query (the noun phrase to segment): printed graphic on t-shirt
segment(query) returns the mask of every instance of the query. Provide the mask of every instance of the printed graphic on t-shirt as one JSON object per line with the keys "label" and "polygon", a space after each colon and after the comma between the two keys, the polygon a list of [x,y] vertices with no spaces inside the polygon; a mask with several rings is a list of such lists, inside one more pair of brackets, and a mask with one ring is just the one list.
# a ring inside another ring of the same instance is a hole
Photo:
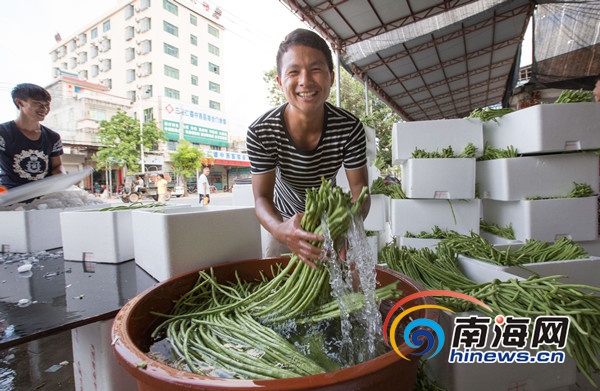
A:
{"label": "printed graphic on t-shirt", "polygon": [[14,170],[19,176],[21,178],[33,181],[36,180],[43,179],[46,175],[48,164],[48,156],[39,150],[23,150],[21,153],[14,156],[14,161],[13,166]]}

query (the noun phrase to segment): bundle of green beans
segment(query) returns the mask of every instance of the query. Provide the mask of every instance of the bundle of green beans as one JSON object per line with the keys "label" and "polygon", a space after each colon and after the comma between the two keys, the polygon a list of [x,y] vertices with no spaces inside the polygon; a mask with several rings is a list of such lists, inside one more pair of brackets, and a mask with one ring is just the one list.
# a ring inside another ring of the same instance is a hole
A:
{"label": "bundle of green beans", "polygon": [[593,102],[593,92],[581,89],[577,90],[563,90],[559,96],[554,103],[556,104],[565,103],[572,103],[589,102]]}
{"label": "bundle of green beans", "polygon": [[516,240],[515,237],[514,230],[511,223],[507,227],[503,227],[495,223],[489,223],[482,219],[480,221],[480,229],[487,232],[500,237],[511,240]]}
{"label": "bundle of green beans", "polygon": [[468,143],[464,150],[460,154],[456,155],[451,146],[443,148],[441,152],[435,151],[427,151],[423,149],[416,147],[411,156],[413,158],[472,158],[476,156],[477,148],[472,143]]}
{"label": "bundle of green beans", "polygon": [[379,177],[372,182],[371,189],[371,194],[382,194],[390,197],[393,199],[405,199],[407,198],[402,188],[402,184],[396,183],[390,185],[386,185],[383,178]]}
{"label": "bundle of green beans", "polygon": [[574,186],[570,192],[563,196],[544,197],[538,196],[526,197],[525,200],[539,200],[549,199],[572,198],[581,198],[593,196],[594,192],[590,185],[586,183],[580,183],[574,182]]}
{"label": "bundle of green beans", "polygon": [[110,207],[106,207],[101,209],[95,210],[88,210],[91,211],[112,211],[127,210],[131,210],[147,208],[158,208],[166,206],[166,203],[157,203],[159,202],[149,203],[135,202],[128,205],[122,205]]}
{"label": "bundle of green beans", "polygon": [[479,108],[472,111],[466,118],[478,118],[485,122],[493,121],[497,122],[497,118],[514,111],[514,109],[510,108]]}
{"label": "bundle of green beans", "polygon": [[[246,282],[237,277],[235,282],[219,283],[210,271],[201,271],[194,287],[176,302],[170,314],[155,314],[167,319],[153,331],[152,338],[165,334],[176,355],[183,361],[191,372],[212,375],[216,371],[226,371],[226,376],[251,379],[266,379],[304,376],[322,373],[332,366],[331,362],[316,362],[323,358],[318,349],[311,349],[318,359],[300,353],[294,344],[273,331],[290,320],[295,324],[303,324],[338,318],[340,314],[339,302],[331,297],[329,290],[327,269],[321,261],[315,269],[310,268],[296,256],[292,255],[288,265],[271,270],[271,280],[264,275],[258,281]],[[345,194],[329,181],[323,181],[321,188],[307,191],[306,211],[301,222],[303,229],[322,234],[327,227],[332,239],[337,239],[345,233],[352,218],[359,214],[367,195],[366,187],[353,204],[351,194]],[[358,310],[365,304],[364,294],[353,293],[344,298],[349,313]],[[395,283],[375,290],[378,300],[397,298],[400,294]]]}
{"label": "bundle of green beans", "polygon": [[516,149],[511,145],[506,148],[496,148],[492,147],[487,143],[484,148],[483,155],[477,159],[481,161],[506,158],[513,158],[522,157],[518,153]]}
{"label": "bundle of green beans", "polygon": [[407,231],[403,236],[409,238],[430,239],[446,239],[453,236],[459,234],[455,231],[451,230],[442,230],[439,226],[435,225],[430,232],[426,231],[422,231],[418,234],[414,234]]}
{"label": "bundle of green beans", "polygon": [[600,314],[600,287],[577,284],[566,284],[558,281],[562,276],[552,276],[546,277],[532,276],[525,280],[513,279],[506,281],[494,280],[490,282],[478,284],[467,278],[460,270],[457,263],[457,253],[443,241],[437,246],[435,253],[427,248],[417,250],[405,247],[398,248],[392,243],[380,252],[380,258],[386,262],[388,267],[416,280],[430,290],[445,289],[463,293],[478,299],[490,306],[492,312],[480,307],[474,308],[470,305],[445,298],[435,299],[457,312],[476,309],[491,317],[499,314],[533,318],[539,316],[566,316],[570,318],[571,325],[566,348],[567,352],[575,361],[580,372],[595,386],[591,374],[600,372],[600,329],[597,325]]}
{"label": "bundle of green beans", "polygon": [[565,237],[563,237],[552,243],[548,243],[532,239],[527,240],[522,246],[509,246],[505,249],[495,247],[489,242],[479,235],[472,232],[470,236],[466,235],[458,235],[445,239],[444,243],[453,249],[456,253],[480,260],[503,266],[512,266],[550,261],[580,259],[589,257],[587,253],[583,247],[577,243]]}

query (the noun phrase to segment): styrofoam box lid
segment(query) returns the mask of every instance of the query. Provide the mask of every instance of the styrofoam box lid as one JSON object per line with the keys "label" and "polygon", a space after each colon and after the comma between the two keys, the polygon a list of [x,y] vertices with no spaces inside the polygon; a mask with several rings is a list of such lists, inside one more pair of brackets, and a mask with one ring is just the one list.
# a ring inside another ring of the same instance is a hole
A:
{"label": "styrofoam box lid", "polygon": [[429,152],[440,151],[450,145],[456,154],[461,153],[470,142],[477,148],[476,157],[482,156],[484,147],[483,136],[483,126],[480,119],[444,119],[441,120],[405,122],[401,122],[394,124],[392,134],[392,159],[395,164],[411,157],[416,148],[423,149]]}

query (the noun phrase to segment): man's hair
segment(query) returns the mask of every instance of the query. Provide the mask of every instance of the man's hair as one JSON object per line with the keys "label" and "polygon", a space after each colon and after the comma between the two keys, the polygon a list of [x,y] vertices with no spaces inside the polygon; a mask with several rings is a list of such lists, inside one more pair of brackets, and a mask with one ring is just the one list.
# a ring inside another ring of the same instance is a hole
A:
{"label": "man's hair", "polygon": [[326,41],[315,32],[305,29],[299,28],[288,34],[280,44],[276,57],[277,75],[281,78],[281,63],[283,55],[293,46],[306,46],[321,51],[325,56],[329,71],[333,71],[333,63],[331,51]]}
{"label": "man's hair", "polygon": [[31,98],[32,99],[44,102],[51,102],[51,96],[49,92],[44,88],[34,84],[28,83],[22,83],[15,86],[12,91],[11,95],[13,102],[17,108],[19,108],[15,100],[17,99],[26,100]]}
{"label": "man's hair", "polygon": [[158,176],[164,179],[164,174],[158,174]]}

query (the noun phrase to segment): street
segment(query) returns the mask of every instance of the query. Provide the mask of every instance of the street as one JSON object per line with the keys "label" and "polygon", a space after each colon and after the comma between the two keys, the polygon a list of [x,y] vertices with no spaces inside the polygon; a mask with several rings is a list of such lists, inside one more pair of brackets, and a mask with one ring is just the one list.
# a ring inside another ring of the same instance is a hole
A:
{"label": "street", "polygon": [[[232,206],[232,193],[228,192],[219,192],[211,194],[211,199],[210,206]],[[177,205],[188,204],[193,207],[195,206],[199,206],[199,198],[197,193],[193,193],[195,194],[190,194],[186,197],[178,197],[180,198],[172,197],[166,204],[172,204]],[[119,197],[107,200],[108,203],[118,205],[128,205],[121,201]],[[152,199],[143,199],[142,202],[147,203],[154,202]]]}

